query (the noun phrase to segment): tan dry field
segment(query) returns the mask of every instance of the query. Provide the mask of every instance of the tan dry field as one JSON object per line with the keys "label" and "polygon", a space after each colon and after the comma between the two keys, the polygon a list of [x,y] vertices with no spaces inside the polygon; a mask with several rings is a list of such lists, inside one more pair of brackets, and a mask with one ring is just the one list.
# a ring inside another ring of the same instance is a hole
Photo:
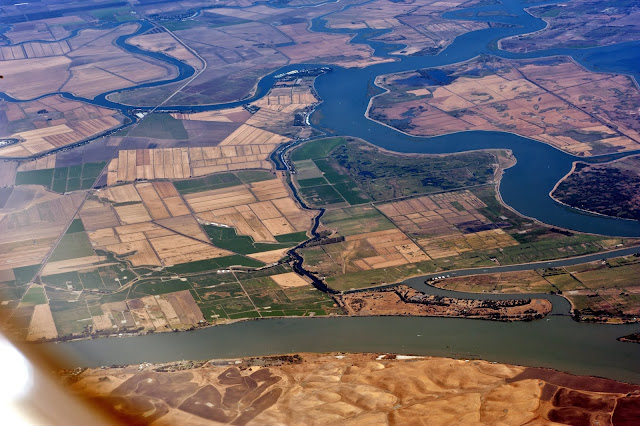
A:
{"label": "tan dry field", "polygon": [[41,305],[36,305],[33,312],[29,326],[29,331],[27,335],[27,341],[33,341],[41,339],[55,339],[58,335],[51,311],[48,304],[43,304]]}
{"label": "tan dry field", "polygon": [[17,171],[22,171],[39,170],[46,169],[55,168],[56,160],[57,157],[56,154],[52,154],[19,164],[21,165],[17,169]]}
{"label": "tan dry field", "polygon": [[[431,235],[444,235],[461,233],[454,226],[462,223],[476,221],[483,223],[489,222],[477,209],[487,207],[482,201],[469,191],[465,190],[440,194],[430,195],[383,204],[375,205],[378,209],[390,219],[404,232],[417,233],[427,233]],[[456,203],[465,210],[458,210],[451,202]]]}
{"label": "tan dry field", "polygon": [[[65,42],[51,43],[28,42],[20,54],[14,46],[9,53],[4,47],[0,64],[4,77],[0,83],[0,91],[5,92],[19,99],[29,99],[48,93],[60,91],[69,91],[78,96],[93,97],[106,91],[128,87],[144,82],[170,78],[176,75],[175,69],[156,61],[131,54],[117,47],[113,42],[117,37],[134,32],[137,24],[127,24],[111,29],[102,30],[92,29],[84,29],[75,37]],[[79,65],[72,65],[75,60]]]}
{"label": "tan dry field", "polygon": [[50,308],[49,304],[39,304],[34,307],[34,311],[32,315],[26,340],[29,341],[35,341],[41,339],[52,339],[58,337],[58,335]]}
{"label": "tan dry field", "polygon": [[360,29],[364,28],[381,29],[392,29],[392,33],[375,38],[392,43],[397,43],[400,39],[405,47],[396,53],[407,55],[427,49],[441,49],[451,43],[457,36],[468,32],[487,28],[487,24],[482,22],[444,20],[440,15],[449,10],[453,10],[463,5],[468,7],[477,2],[465,0],[444,1],[436,0],[423,0],[415,2],[399,3],[387,0],[377,0],[333,13],[327,17],[329,28]]}
{"label": "tan dry field", "polygon": [[[426,196],[384,204],[375,206],[402,230],[418,236],[416,242],[430,258],[435,259],[458,255],[468,251],[500,248],[519,244],[510,235],[500,229],[483,230],[478,232],[464,233],[458,227],[467,223],[478,224],[486,224],[490,222],[477,209],[487,207],[484,203],[468,190],[464,190]],[[464,209],[459,210],[453,203]]]}
{"label": "tan dry field", "polygon": [[382,59],[373,56],[373,50],[368,46],[360,44],[350,44],[351,35],[333,34],[312,32],[307,29],[308,23],[281,25],[277,28],[292,39],[297,44],[289,46],[278,47],[277,49],[293,63],[331,63],[345,67],[364,67],[379,63],[392,61],[389,59]]}
{"label": "tan dry field", "polygon": [[84,197],[84,193],[78,192],[60,197],[30,206],[24,210],[6,214],[0,221],[0,269],[12,268],[40,263],[68,224],[74,216]]}
{"label": "tan dry field", "polygon": [[285,249],[280,249],[262,252],[247,254],[246,256],[260,261],[266,264],[274,263],[283,258],[286,254],[289,248],[283,248]]}
{"label": "tan dry field", "polygon": [[42,272],[42,275],[50,275],[76,271],[82,270],[93,269],[98,266],[102,266],[106,265],[104,256],[98,256],[94,254],[89,256],[79,257],[71,259],[59,261],[48,261]]}
{"label": "tan dry field", "polygon": [[194,113],[171,113],[171,116],[176,119],[183,120],[208,121],[219,122],[236,122],[243,123],[252,116],[247,110],[241,107],[237,107],[228,109],[209,111]]}
{"label": "tan dry field", "polygon": [[198,70],[202,68],[203,64],[198,58],[175,39],[172,35],[167,32],[159,32],[161,33],[144,34],[128,39],[128,43],[138,47],[144,50],[163,53],[174,58],[184,62]]}
{"label": "tan dry field", "polygon": [[[377,269],[429,260],[429,256],[399,229],[391,229],[387,230],[347,236],[345,239],[344,249],[341,254],[342,259],[344,259],[344,267],[348,268],[348,261],[361,270]],[[374,255],[366,256],[359,255],[359,252],[370,253]]]}
{"label": "tan dry field", "polygon": [[242,125],[216,146],[204,147],[121,150],[117,158],[109,162],[107,180],[109,186],[119,182],[127,182],[142,179],[179,179],[205,175],[218,172],[248,169],[271,169],[271,165],[268,159],[270,153],[280,144],[290,140],[277,134],[250,126]]}
{"label": "tan dry field", "polygon": [[[1,107],[11,122],[20,122],[23,129],[6,137],[18,139],[19,143],[0,148],[0,157],[26,157],[69,145],[92,137],[121,125],[123,121],[122,117],[117,111],[86,104],[78,101],[68,100],[56,95],[47,97],[36,101],[17,103],[1,103]],[[27,166],[27,171],[31,166],[35,169],[44,168],[39,165]],[[42,161],[52,161],[46,157]],[[38,111],[48,111],[45,113],[38,113]]]}
{"label": "tan dry field", "polygon": [[115,186],[95,192],[103,201],[89,199],[81,211],[80,216],[93,246],[125,257],[135,266],[147,265],[152,266],[170,265],[225,256],[231,253],[211,245],[208,237],[171,182],[143,182]]}
{"label": "tan dry field", "polygon": [[189,328],[200,323],[204,318],[193,297],[188,290],[185,290],[156,296],[150,296],[118,302],[106,303],[101,305],[102,315],[92,316],[94,328],[99,331],[125,331],[132,328],[142,328],[146,331],[167,332],[176,329],[184,329]]}
{"label": "tan dry field", "polygon": [[288,288],[303,287],[308,286],[311,284],[301,276],[294,272],[284,273],[285,274],[272,275],[271,277],[277,284],[283,288]]}
{"label": "tan dry field", "polygon": [[13,188],[10,195],[1,211],[4,214],[22,211],[43,202],[51,201],[59,198],[59,194],[46,190],[42,185],[21,185]]}
{"label": "tan dry field", "polygon": [[577,412],[587,424],[604,424],[638,415],[638,398],[640,387],[610,380],[583,376],[575,376],[553,370],[516,366],[485,361],[398,355],[359,354],[299,354],[210,362],[185,370],[179,367],[184,363],[127,367],[85,370],[69,385],[77,395],[90,398],[118,417],[120,422],[166,425],[178,423],[188,425],[228,424],[241,425],[282,424],[317,425],[372,425],[427,424],[432,426],[459,424],[490,425],[500,424],[509,425],[568,423]]}
{"label": "tan dry field", "polygon": [[65,24],[82,22],[82,19],[76,16],[65,16],[61,17],[33,21],[16,23],[11,25],[10,29],[3,34],[11,41],[12,45],[28,41],[37,40],[41,40],[52,41],[61,39],[66,37],[71,33],[62,27]]}
{"label": "tan dry field", "polygon": [[[417,96],[432,96],[405,102],[396,103],[388,107],[373,107],[373,113],[384,120],[400,118],[410,109],[416,114],[410,123],[415,127],[409,131],[415,135],[432,136],[462,130],[488,130],[509,131],[547,143],[574,155],[587,156],[605,153],[634,150],[640,148],[640,123],[631,117],[640,106],[640,92],[629,77],[612,74],[593,73],[565,58],[557,58],[557,63],[550,65],[529,61],[511,61],[493,58],[495,73],[478,78],[461,76],[447,86],[432,86],[410,91]],[[393,88],[394,80],[406,78],[412,72],[378,77],[378,84]],[[480,66],[476,59],[450,67],[456,72],[462,73]]]}
{"label": "tan dry field", "polygon": [[256,242],[276,242],[275,236],[301,231],[305,231],[309,229],[313,213],[302,209],[291,199],[283,182],[279,179],[270,180],[185,195],[185,199],[191,208],[201,220],[211,223],[224,224],[235,228],[238,234],[251,236]]}

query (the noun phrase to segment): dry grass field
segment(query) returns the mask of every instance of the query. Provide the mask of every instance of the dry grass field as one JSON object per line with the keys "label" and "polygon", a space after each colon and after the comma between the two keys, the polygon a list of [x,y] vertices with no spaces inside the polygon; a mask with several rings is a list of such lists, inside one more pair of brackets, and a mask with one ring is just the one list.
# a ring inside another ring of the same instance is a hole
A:
{"label": "dry grass field", "polygon": [[208,121],[219,122],[234,122],[243,123],[252,116],[247,110],[241,107],[236,107],[228,109],[208,111],[195,113],[171,113],[172,117],[181,120]]}
{"label": "dry grass field", "polygon": [[17,170],[18,171],[26,171],[48,169],[55,168],[56,160],[56,154],[52,154],[29,161],[21,163]]}
{"label": "dry grass field", "polygon": [[319,101],[312,92],[313,83],[316,77],[304,77],[292,82],[285,82],[277,83],[269,92],[266,96],[251,104],[261,108],[247,120],[246,124],[281,134],[294,135],[300,138],[305,138],[311,135],[312,130],[305,126],[292,126],[296,114],[305,114],[312,105]]}
{"label": "dry grass field", "polygon": [[444,235],[459,233],[455,226],[461,224],[477,221],[481,223],[488,223],[487,219],[476,209],[487,207],[484,203],[468,190],[445,193],[425,196],[377,205],[378,209],[388,217],[403,231],[417,234]]}
{"label": "dry grass field", "polygon": [[574,155],[586,156],[633,150],[640,148],[640,125],[634,115],[640,104],[640,92],[630,77],[619,75],[590,72],[565,57],[555,57],[551,61],[531,60],[512,61],[491,57],[482,57],[463,63],[440,68],[447,76],[448,84],[434,85],[427,70],[378,77],[377,83],[392,91],[375,99],[369,113],[372,118],[386,122],[393,120],[407,121],[400,129],[416,135],[433,136],[463,130],[495,130],[512,132],[544,142]]}
{"label": "dry grass field", "polygon": [[[19,103],[12,103],[4,102],[0,103],[0,113],[6,115],[8,121],[0,125],[0,134],[8,138],[17,139],[21,142],[0,148],[0,157],[26,157],[69,145],[107,131],[122,124],[124,117],[116,111],[66,99],[56,95],[35,101]],[[56,161],[45,157],[41,161]],[[36,170],[42,167],[34,166]]]}
{"label": "dry grass field", "polygon": [[[347,236],[345,240],[345,248],[341,255],[345,262],[345,269],[349,268],[346,262],[350,261],[361,270],[377,269],[401,265],[429,260],[428,255],[401,231],[397,229],[387,230]],[[372,257],[361,254],[372,251]]]}
{"label": "dry grass field", "polygon": [[59,196],[53,199],[28,206],[26,209],[7,214],[0,220],[0,269],[13,268],[40,263],[64,229],[71,220],[84,197],[83,193],[78,192],[69,195]]}
{"label": "dry grass field", "polygon": [[487,24],[483,22],[448,20],[441,17],[442,13],[461,7],[469,7],[478,2],[473,0],[458,0],[450,1],[428,0],[400,3],[388,0],[376,0],[333,13],[327,17],[329,28],[356,29],[370,28],[381,30],[393,29],[391,33],[375,38],[379,40],[391,43],[400,43],[407,46],[393,53],[407,55],[424,51],[432,54],[441,50],[451,43],[457,36],[472,31],[487,28]]}
{"label": "dry grass field", "polygon": [[289,140],[277,134],[246,125],[242,125],[216,146],[202,147],[123,150],[119,150],[118,157],[109,162],[107,180],[108,185],[142,179],[180,179],[226,171],[249,169],[270,169],[271,165],[267,159],[269,154],[280,144]]}
{"label": "dry grass field", "polygon": [[329,63],[347,67],[364,67],[383,62],[387,62],[390,60],[373,57],[373,50],[368,45],[358,44],[350,44],[351,35],[309,32],[307,22],[299,24],[282,25],[277,28],[297,43],[295,45],[278,47],[278,50],[293,63]]}
{"label": "dry grass field", "polygon": [[202,62],[191,52],[181,44],[177,42],[175,38],[168,32],[152,32],[132,37],[127,42],[144,50],[163,53],[186,63],[198,70],[203,67]]}
{"label": "dry grass field", "polygon": [[276,242],[275,236],[308,230],[313,216],[313,212],[303,210],[291,199],[283,182],[279,178],[263,181],[185,195],[185,200],[200,219],[207,222],[227,225],[235,228],[239,234],[251,236],[257,242]]}
{"label": "dry grass field", "polygon": [[517,241],[501,229],[481,229],[490,222],[477,210],[487,205],[468,190],[426,196],[379,205],[375,206],[397,225],[402,230],[416,236],[417,243],[432,259],[436,259],[458,255],[467,251],[499,248],[518,244]]}
{"label": "dry grass field", "polygon": [[39,304],[34,307],[34,311],[30,321],[28,333],[26,339],[28,341],[35,341],[41,339],[50,339],[58,337],[58,335],[50,308],[48,304]]}
{"label": "dry grass field", "polygon": [[270,278],[274,280],[277,284],[283,288],[288,288],[303,287],[311,285],[303,277],[293,272],[283,274],[273,275]]}
{"label": "dry grass field", "polygon": [[106,331],[115,332],[130,329],[142,329],[146,331],[167,332],[176,329],[186,329],[198,324],[205,319],[188,289],[163,295],[129,299],[125,301],[105,303],[100,305],[103,314],[92,316],[93,326],[96,331]]}
{"label": "dry grass field", "polygon": [[174,77],[177,73],[174,68],[158,61],[133,55],[116,46],[113,42],[118,36],[134,33],[137,24],[125,24],[111,29],[87,29],[80,32],[77,36],[62,42],[30,42],[19,46],[3,47],[0,63],[4,77],[0,83],[0,91],[5,92],[19,99],[29,99],[48,93],[59,91],[69,91],[78,96],[91,98],[106,91],[128,87],[144,82]]}
{"label": "dry grass field", "polygon": [[126,258],[135,266],[164,266],[226,256],[232,253],[213,246],[195,218],[171,183],[166,182],[142,182],[110,187],[95,193],[102,201],[91,199],[86,202],[79,214],[94,246]]}
{"label": "dry grass field", "polygon": [[436,426],[458,424],[488,425],[559,424],[574,424],[577,417],[586,424],[617,424],[638,415],[638,386],[593,377],[577,376],[546,369],[517,366],[479,360],[464,360],[416,356],[340,353],[336,354],[295,354],[243,359],[214,360],[203,363],[181,362],[172,364],[88,369],[68,381],[74,392],[99,403],[122,422],[137,423],[144,419],[144,423],[199,425],[227,424],[242,425],[270,424],[351,425],[426,424]]}
{"label": "dry grass field", "polygon": [[12,25],[9,30],[3,34],[10,40],[12,44],[16,44],[36,40],[41,40],[50,41],[59,40],[68,36],[71,33],[62,26],[66,24],[79,23],[83,20],[76,16],[64,16],[60,17],[44,19],[35,21],[23,22],[19,22]]}

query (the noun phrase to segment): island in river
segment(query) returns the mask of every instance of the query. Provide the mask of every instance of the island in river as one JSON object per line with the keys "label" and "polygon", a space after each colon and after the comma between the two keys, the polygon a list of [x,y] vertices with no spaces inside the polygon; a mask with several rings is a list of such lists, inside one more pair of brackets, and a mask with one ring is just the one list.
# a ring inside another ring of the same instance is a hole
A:
{"label": "island in river", "polygon": [[380,354],[293,354],[267,357],[161,364],[145,364],[64,372],[63,377],[75,392],[97,405],[118,420],[130,424],[170,425],[179,422],[186,425],[222,424],[245,425],[276,424],[322,425],[337,424],[411,424],[419,422],[431,425],[470,424],[545,424],[551,422],[570,424],[631,424],[640,414],[640,386],[587,376],[576,376],[548,369],[524,367],[473,360]]}
{"label": "island in river", "polygon": [[424,294],[406,285],[401,285],[387,288],[349,293],[340,296],[336,299],[349,315],[364,316],[370,315],[433,316],[476,318],[504,321],[529,321],[542,318],[550,312],[552,308],[551,301],[544,299],[483,300],[460,299]]}
{"label": "island in river", "polygon": [[625,157],[625,158],[601,164],[592,164],[577,162],[573,165],[572,169],[556,186],[550,195],[555,199],[569,206],[594,213],[626,219],[640,220],[640,157],[636,156]]}

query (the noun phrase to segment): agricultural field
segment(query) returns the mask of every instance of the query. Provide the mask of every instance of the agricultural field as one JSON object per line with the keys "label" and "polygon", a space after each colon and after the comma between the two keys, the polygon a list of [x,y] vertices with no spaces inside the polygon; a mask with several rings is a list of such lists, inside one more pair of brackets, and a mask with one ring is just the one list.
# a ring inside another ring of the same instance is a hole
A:
{"label": "agricultural field", "polygon": [[620,322],[637,321],[640,317],[640,286],[637,280],[640,269],[640,258],[636,256],[627,256],[566,267],[494,274],[449,278],[432,282],[435,286],[450,290],[469,292],[518,293],[539,293],[554,292],[560,294],[571,302],[576,318],[585,321]]}
{"label": "agricultural field", "polygon": [[230,255],[228,251],[213,246],[197,220],[193,216],[180,195],[170,182],[144,182],[110,187],[95,194],[83,207],[80,214],[93,246],[125,258],[134,266],[164,266],[203,260]]}
{"label": "agricultural field", "polygon": [[33,166],[38,166],[37,162],[31,162],[24,165],[28,167],[19,167],[16,175],[15,182],[16,185],[41,185],[54,192],[63,193],[82,190],[91,189],[106,165],[106,162],[85,163],[78,165],[66,167],[48,168],[28,170]]}
{"label": "agricultural field", "polygon": [[[271,132],[247,125],[242,125],[215,146],[195,147],[122,150],[118,151],[118,158],[114,158],[108,165],[107,185],[111,185],[122,182],[129,182],[142,179],[181,179],[212,174],[214,173],[247,169],[271,169],[271,165],[267,159],[272,151],[281,143],[288,141],[285,137]],[[162,125],[164,130],[168,131],[166,125]],[[182,124],[178,120],[176,126]],[[178,130],[173,129],[174,135]]]}
{"label": "agricultural field", "polygon": [[[33,197],[33,193],[24,192],[14,189],[7,203],[18,203],[25,200],[24,207],[3,215],[0,219],[0,269],[16,268],[36,264],[41,262],[65,228],[71,221],[84,197],[83,193],[78,192],[63,196],[48,197],[31,202],[28,197]],[[14,199],[14,192],[16,197],[26,197],[21,200]]]}
{"label": "agricultural field", "polygon": [[65,99],[58,95],[53,95],[35,101],[16,103],[0,101],[0,117],[5,117],[0,122],[0,139],[11,139],[17,142],[0,147],[0,158],[28,157],[73,144],[99,135],[115,128],[125,123],[125,117],[117,111],[99,107],[72,100]]}
{"label": "agricultural field", "polygon": [[251,106],[260,108],[245,122],[247,124],[285,136],[292,139],[296,138],[303,139],[311,137],[315,131],[309,126],[304,125],[308,113],[315,104],[319,101],[313,93],[313,85],[316,77],[308,76],[289,81],[283,81],[276,83],[266,96],[252,103]]}
{"label": "agricultural field", "polygon": [[630,0],[613,2],[610,7],[604,8],[600,2],[593,0],[576,0],[566,4],[554,4],[539,6],[533,6],[527,10],[534,16],[543,19],[547,24],[545,29],[533,33],[516,36],[500,40],[499,48],[513,52],[525,52],[558,48],[585,48],[640,40],[640,12],[635,1]]}
{"label": "agricultural field", "polygon": [[604,215],[628,219],[640,220],[640,201],[638,197],[638,189],[640,185],[640,157],[632,156],[602,164],[589,164],[577,162],[570,173],[561,181],[557,184],[551,195],[557,200],[573,207]]}
{"label": "agricultural field", "polygon": [[5,77],[0,81],[0,90],[18,99],[29,99],[53,92],[68,91],[78,96],[91,98],[106,91],[128,87],[141,83],[171,78],[177,76],[177,70],[172,66],[162,62],[147,58],[142,59],[116,46],[114,40],[120,36],[133,33],[138,25],[125,23],[114,28],[104,29],[83,29],[74,37],[61,41],[44,42],[34,41],[25,43],[16,48],[12,46],[0,47],[0,66]]}
{"label": "agricultural field", "polygon": [[507,60],[489,56],[482,56],[463,63],[432,69],[426,69],[377,77],[376,84],[391,91],[375,97],[368,112],[369,117],[414,135],[433,136],[464,130],[508,131],[546,143],[574,155],[588,156],[636,150],[640,147],[640,125],[633,114],[640,106],[640,93],[632,78],[622,75],[597,73],[589,71],[566,57],[525,60]]}
{"label": "agricultural field", "polygon": [[[212,225],[209,228],[211,237],[220,241],[225,240],[224,244],[238,247],[243,251],[268,251],[269,244],[254,245],[254,243],[270,243],[273,250],[283,249],[283,242],[290,246],[305,239],[304,235],[310,227],[314,213],[300,208],[291,197],[283,181],[268,174],[263,176],[264,180],[247,179],[246,174],[239,177],[252,181],[231,186],[227,185],[214,189],[205,189],[209,186],[200,186],[203,190],[185,194],[184,198],[190,208],[205,225]],[[203,180],[196,180],[198,186]],[[231,231],[238,232],[235,237]],[[231,227],[236,230],[224,230]]]}

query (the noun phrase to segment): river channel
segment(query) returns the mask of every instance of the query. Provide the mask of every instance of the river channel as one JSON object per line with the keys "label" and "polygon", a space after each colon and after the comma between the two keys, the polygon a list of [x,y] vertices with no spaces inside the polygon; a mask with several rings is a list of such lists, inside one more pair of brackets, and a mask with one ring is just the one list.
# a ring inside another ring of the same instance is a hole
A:
{"label": "river channel", "polygon": [[[89,366],[260,355],[294,352],[393,352],[464,358],[479,358],[515,364],[550,367],[578,374],[591,374],[640,384],[640,345],[617,342],[615,338],[638,330],[638,326],[628,325],[616,326],[578,323],[566,316],[550,316],[540,321],[506,323],[477,320],[442,318],[359,317],[270,319],[244,322],[187,332],[45,344],[46,349],[64,356],[71,364]],[[384,148],[404,153],[449,153],[490,148],[512,149],[518,163],[505,172],[500,189],[503,200],[519,212],[552,225],[580,231],[619,236],[640,236],[640,222],[589,215],[556,203],[547,195],[558,180],[569,171],[576,158],[542,143],[513,134],[496,132],[463,132],[432,138],[411,137],[367,119],[364,114],[375,88],[372,83],[377,75],[449,64],[466,60],[485,53],[511,58],[569,55],[588,68],[598,71],[613,71],[638,77],[640,73],[640,43],[580,50],[560,49],[519,55],[496,50],[495,41],[506,36],[540,30],[545,23],[522,11],[531,3],[518,0],[504,0],[503,4],[474,8],[467,11],[503,10],[514,16],[499,16],[470,19],[491,20],[504,25],[462,35],[437,56],[394,57],[396,61],[359,69],[337,68],[316,80],[316,89],[323,101],[312,118],[315,125],[329,133],[356,136]],[[263,96],[272,85],[277,74],[307,65],[286,66],[262,79],[254,96],[245,100],[218,105],[170,106],[158,111],[204,111],[239,105]],[[126,43],[130,35],[118,39],[117,44],[131,52],[153,57],[175,65],[180,75],[169,81],[150,83],[139,87],[148,87],[186,79],[194,74],[194,69],[165,55],[143,51]],[[379,56],[385,57],[397,47],[366,40],[372,33],[360,30],[352,42],[370,44]],[[93,99],[78,98],[63,92],[63,96],[125,111],[136,108],[110,101],[107,92]],[[327,29],[322,19],[315,19],[312,28],[317,31],[347,32]],[[144,22],[136,34],[146,31],[148,23]],[[16,100],[0,94],[4,100]]]}

